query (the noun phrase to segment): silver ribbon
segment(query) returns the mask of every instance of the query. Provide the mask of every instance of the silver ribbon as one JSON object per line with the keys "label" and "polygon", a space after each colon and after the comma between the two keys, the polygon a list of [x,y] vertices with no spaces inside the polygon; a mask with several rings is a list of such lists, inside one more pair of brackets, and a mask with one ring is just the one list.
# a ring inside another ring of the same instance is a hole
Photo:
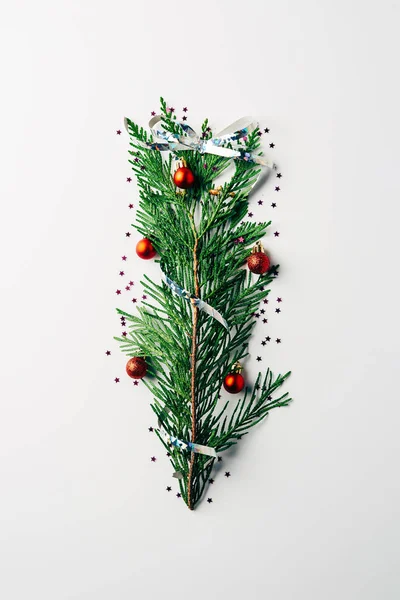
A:
{"label": "silver ribbon", "polygon": [[198,298],[186,290],[185,290],[172,280],[164,273],[161,270],[161,276],[164,281],[173,292],[177,295],[191,302],[192,305],[195,306],[200,310],[204,310],[208,314],[214,318],[219,322],[229,331],[229,327],[227,322],[219,312],[207,303],[199,298]]}
{"label": "silver ribbon", "polygon": [[[192,452],[213,457],[217,457],[217,454],[214,448],[190,442],[184,442],[176,437],[169,434],[165,429],[162,422],[160,416],[158,419],[158,424],[160,431],[161,435],[166,439],[167,443],[171,444],[175,447],[181,450],[188,450]],[[181,478],[179,472],[175,472],[173,476],[177,478]]]}
{"label": "silver ribbon", "polygon": [[[258,127],[258,123],[254,121],[249,117],[242,117],[223,130],[214,137],[208,140],[202,139],[189,125],[184,122],[178,122],[183,131],[183,134],[172,133],[165,130],[162,126],[161,122],[162,118],[161,115],[156,115],[149,121],[149,125],[153,138],[160,140],[152,143],[147,143],[144,145],[153,150],[164,151],[190,150],[199,152],[202,154],[212,154],[228,158],[233,158],[238,159],[268,167],[272,169],[276,168],[275,164],[267,159],[246,151],[241,147],[231,148],[226,147],[227,144],[232,144],[244,138],[252,132]],[[128,121],[126,117],[124,120],[125,127],[129,133]]]}

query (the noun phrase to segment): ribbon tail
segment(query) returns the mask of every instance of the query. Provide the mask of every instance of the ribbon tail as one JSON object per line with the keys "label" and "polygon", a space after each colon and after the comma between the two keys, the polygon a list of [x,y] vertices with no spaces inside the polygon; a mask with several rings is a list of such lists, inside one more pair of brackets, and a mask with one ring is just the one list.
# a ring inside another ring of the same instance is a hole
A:
{"label": "ribbon tail", "polygon": [[200,310],[204,310],[204,311],[215,319],[220,323],[229,331],[229,327],[227,322],[223,317],[220,312],[215,309],[207,303],[201,300],[197,303],[197,305]]}

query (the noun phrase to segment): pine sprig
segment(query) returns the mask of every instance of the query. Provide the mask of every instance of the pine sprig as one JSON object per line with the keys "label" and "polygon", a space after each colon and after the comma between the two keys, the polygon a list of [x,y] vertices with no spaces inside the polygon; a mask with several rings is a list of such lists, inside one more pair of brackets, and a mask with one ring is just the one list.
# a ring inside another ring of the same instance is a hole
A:
{"label": "pine sprig", "polygon": [[[157,260],[161,270],[180,286],[193,294],[198,285],[200,297],[221,313],[228,322],[229,331],[203,311],[198,312],[195,323],[193,308],[188,301],[175,295],[163,281],[152,281],[146,274],[141,283],[148,298],[132,315],[117,309],[127,322],[127,336],[115,338],[128,356],[143,356],[148,364],[148,375],[142,380],[153,396],[151,406],[161,427],[155,431],[168,454],[184,500],[192,509],[201,498],[214,464],[214,458],[179,449],[169,444],[162,431],[166,431],[186,443],[190,441],[212,447],[221,453],[234,445],[274,408],[288,405],[291,400],[287,393],[274,397],[290,373],[274,378],[269,368],[263,378],[260,372],[251,391],[249,386],[232,408],[232,401],[221,405],[220,392],[223,379],[234,363],[248,357],[248,345],[255,322],[253,316],[261,301],[267,297],[270,285],[276,276],[278,266],[273,266],[265,275],[255,276],[246,269],[246,260],[253,245],[266,235],[270,222],[256,224],[242,221],[248,210],[248,196],[260,172],[260,165],[235,159],[235,171],[229,181],[216,190],[215,181],[232,162],[227,158],[195,151],[176,151],[173,156],[148,148],[153,138],[143,129],[127,118],[126,123],[131,138],[130,163],[137,179],[140,201],[133,227],[145,237],[150,238],[159,256]],[[195,176],[195,185],[183,193],[175,188],[172,177],[173,159],[184,159]],[[173,136],[184,136],[184,130],[161,97],[161,125]],[[261,153],[259,130],[257,129],[237,144],[245,152]],[[207,119],[202,124],[202,140],[211,139],[212,132]],[[195,440],[191,438],[195,418]],[[196,374],[193,388],[192,369]],[[193,340],[196,351],[193,363]]]}

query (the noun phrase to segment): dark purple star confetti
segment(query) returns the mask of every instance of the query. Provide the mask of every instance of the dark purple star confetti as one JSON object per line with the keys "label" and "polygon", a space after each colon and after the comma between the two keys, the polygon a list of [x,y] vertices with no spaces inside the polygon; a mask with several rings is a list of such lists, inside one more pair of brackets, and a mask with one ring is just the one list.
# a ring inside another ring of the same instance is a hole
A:
{"label": "dark purple star confetti", "polygon": [[274,231],[274,236],[277,237],[279,237],[280,234],[277,230],[275,233]]}
{"label": "dark purple star confetti", "polygon": [[121,381],[120,380],[117,376],[114,380],[116,384],[117,383]]}
{"label": "dark purple star confetti", "polygon": [[121,135],[121,130],[118,130],[116,131],[117,135]]}
{"label": "dark purple star confetti", "polygon": [[111,351],[108,350],[104,353],[108,356],[110,356],[111,355]]}
{"label": "dark purple star confetti", "polygon": [[156,462],[156,460],[157,460],[155,456],[152,456],[150,460],[152,461],[150,462]]}

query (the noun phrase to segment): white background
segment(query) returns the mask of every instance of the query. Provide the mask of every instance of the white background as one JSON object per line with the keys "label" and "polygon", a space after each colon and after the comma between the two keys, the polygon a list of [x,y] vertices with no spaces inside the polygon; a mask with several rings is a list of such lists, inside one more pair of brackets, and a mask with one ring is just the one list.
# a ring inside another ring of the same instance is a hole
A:
{"label": "white background", "polygon": [[[395,2],[286,0],[247,3],[236,1],[190,3],[73,0],[58,2],[9,2],[1,10],[1,256],[0,589],[3,600],[111,600],[179,598],[393,600],[400,596],[399,552],[398,243],[399,192],[398,161],[399,124],[398,55],[399,6]],[[263,142],[275,141],[274,156],[283,174],[278,194],[271,179],[253,198],[257,220],[272,219],[280,238],[268,237],[265,244],[283,270],[271,293],[267,326],[258,323],[245,375],[251,380],[258,370],[257,355],[262,353],[260,367],[294,371],[286,388],[296,398],[290,408],[277,410],[243,441],[236,456],[226,458],[206,501],[193,514],[165,487],[171,483],[169,463],[147,427],[154,423],[143,383],[135,389],[124,373],[125,360],[111,336],[121,333],[114,307],[131,308],[129,293],[116,298],[122,254],[129,256],[124,266],[139,298],[141,271],[157,276],[157,270],[134,257],[135,236],[124,238],[134,217],[127,205],[138,200],[134,183],[128,184],[127,137],[115,135],[125,114],[145,125],[161,94],[179,111],[187,104],[190,123],[197,127],[206,115],[217,130],[243,115],[252,114],[272,130]],[[266,334],[283,339],[262,349],[259,341]],[[282,296],[282,314],[274,313],[276,296]]]}

